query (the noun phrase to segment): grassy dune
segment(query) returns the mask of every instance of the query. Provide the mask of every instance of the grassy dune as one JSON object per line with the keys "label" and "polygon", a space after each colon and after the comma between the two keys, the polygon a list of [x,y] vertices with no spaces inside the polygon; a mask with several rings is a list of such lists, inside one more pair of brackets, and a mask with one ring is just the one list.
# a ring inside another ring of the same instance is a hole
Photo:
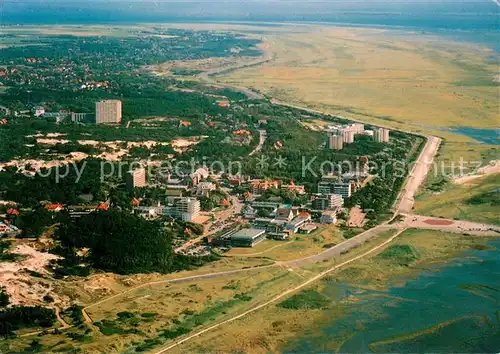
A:
{"label": "grassy dune", "polygon": [[460,185],[455,185],[449,182],[443,187],[443,191],[432,194],[424,193],[418,196],[416,200],[416,212],[421,214],[468,220],[493,224],[500,224],[500,205],[492,203],[491,200],[487,200],[483,203],[471,203],[469,199],[489,193],[498,197],[498,192],[494,192],[499,188],[500,182],[500,174],[487,176],[466,184]]}
{"label": "grassy dune", "polygon": [[[467,44],[445,41],[432,36],[415,33],[405,34],[383,30],[350,28],[320,27],[303,28],[303,33],[279,33],[266,36],[275,57],[274,61],[258,67],[242,69],[217,78],[221,81],[253,87],[275,98],[302,104],[383,124],[400,127],[409,126],[431,132],[437,131],[433,127],[467,126],[480,128],[496,126],[495,122],[498,117],[498,101],[499,85],[493,81],[499,67],[488,60],[491,50]],[[469,140],[457,135],[453,140],[464,141]],[[452,137],[451,133],[441,132],[441,135]]]}
{"label": "grassy dune", "polygon": [[[388,247],[378,253],[340,269],[309,288],[301,291],[282,301],[258,311],[238,320],[220,327],[173,349],[171,353],[200,352],[239,352],[258,353],[281,352],[284,346],[299,335],[303,336],[309,333],[313,336],[317,333],[317,325],[324,322],[331,323],[333,318],[343,318],[350,309],[362,309],[355,305],[358,301],[358,296],[364,294],[368,289],[383,297],[385,290],[392,285],[402,286],[409,279],[413,278],[429,267],[441,264],[469,249],[481,249],[488,239],[468,237],[456,234],[429,231],[407,230]],[[325,283],[337,282],[348,285],[354,289],[359,289],[346,298],[340,300],[332,290],[325,291]],[[336,352],[349,337],[349,334],[333,335],[324,346],[324,350]],[[351,257],[383,241],[395,231],[386,232],[377,239],[371,241],[349,254],[341,257]],[[388,343],[376,343],[377,347]],[[393,299],[396,303],[404,299]],[[400,338],[393,341],[404,340],[406,338]],[[329,308],[326,313],[323,308]],[[302,274],[309,274],[302,270]],[[318,265],[313,268],[319,269]]]}
{"label": "grassy dune", "polygon": [[[254,88],[278,100],[397,128],[439,136],[446,140],[437,161],[440,169],[444,165],[444,174],[450,173],[452,164],[458,165],[461,158],[470,162],[467,172],[472,169],[472,161],[488,162],[500,158],[499,146],[482,144],[472,138],[456,133],[449,129],[455,127],[498,128],[500,84],[494,80],[500,69],[497,61],[491,59],[498,55],[489,49],[471,44],[449,41],[435,36],[418,33],[376,29],[323,27],[319,26],[301,26],[292,33],[283,32],[267,33],[265,38],[276,59],[260,66],[237,70],[218,77],[220,81]],[[454,217],[461,215],[453,211],[437,212],[450,206],[430,191],[425,191],[425,200],[436,205],[435,215]],[[475,213],[466,213],[468,218],[479,216],[486,208]],[[416,208],[423,213],[428,207],[419,203]],[[428,183],[432,184],[442,177],[442,173],[436,178],[430,177]],[[488,216],[478,220],[490,220],[491,210]]]}

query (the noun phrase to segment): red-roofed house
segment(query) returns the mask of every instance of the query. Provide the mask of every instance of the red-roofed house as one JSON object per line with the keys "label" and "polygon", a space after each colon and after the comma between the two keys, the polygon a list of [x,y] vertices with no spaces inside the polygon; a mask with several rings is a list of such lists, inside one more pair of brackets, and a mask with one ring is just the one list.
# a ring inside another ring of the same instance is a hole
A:
{"label": "red-roofed house", "polygon": [[10,215],[19,215],[19,211],[16,209],[11,208],[7,210],[7,214]]}
{"label": "red-roofed house", "polygon": [[62,204],[58,203],[54,204],[47,204],[45,205],[45,209],[52,212],[58,212],[64,209],[64,206]]}
{"label": "red-roofed house", "polygon": [[99,203],[95,210],[103,210],[105,211],[109,209],[109,204],[103,202]]}

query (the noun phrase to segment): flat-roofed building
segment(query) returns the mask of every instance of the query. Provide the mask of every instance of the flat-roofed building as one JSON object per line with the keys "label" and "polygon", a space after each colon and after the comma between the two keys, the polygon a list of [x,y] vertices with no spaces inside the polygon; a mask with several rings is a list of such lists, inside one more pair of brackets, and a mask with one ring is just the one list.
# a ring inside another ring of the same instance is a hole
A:
{"label": "flat-roofed building", "polygon": [[343,143],[345,144],[349,144],[354,143],[355,131],[349,128],[346,128],[342,130]]}
{"label": "flat-roofed building", "polygon": [[182,198],[175,202],[175,207],[176,211],[180,217],[181,220],[191,222],[196,219],[199,215],[201,209],[199,200],[192,198]]}
{"label": "flat-roofed building", "polygon": [[103,100],[96,103],[96,124],[119,124],[122,119],[122,102],[119,100]]}
{"label": "flat-roofed building", "polygon": [[333,209],[338,207],[342,207],[344,203],[343,197],[339,194],[316,194],[312,196],[312,202],[311,202],[313,210],[322,210]]}
{"label": "flat-roofed building", "polygon": [[287,222],[286,229],[288,230],[295,233],[297,232],[299,228],[311,222],[311,216],[309,215],[307,216],[299,216],[295,218],[288,223]]}
{"label": "flat-roofed building", "polygon": [[381,128],[376,128],[374,131],[374,139],[376,142],[383,143],[388,143],[390,139],[390,135],[389,137],[390,132],[389,129]]}
{"label": "flat-roofed building", "polygon": [[344,140],[343,136],[335,134],[331,134],[329,138],[329,149],[334,150],[342,150],[343,148],[343,144]]}
{"label": "flat-roofed building", "polygon": [[363,134],[365,129],[365,128],[364,124],[360,123],[354,123],[350,125],[350,127],[355,133],[356,134]]}
{"label": "flat-roofed building", "polygon": [[127,172],[125,180],[126,180],[126,184],[127,188],[129,191],[134,189],[135,188],[141,188],[146,187],[147,183],[146,178],[146,170],[143,168],[140,168],[130,171]]}
{"label": "flat-roofed building", "polygon": [[352,194],[352,189],[353,183],[351,182],[338,182],[333,184],[333,194],[336,194],[341,195],[344,200],[350,198]]}
{"label": "flat-roofed building", "polygon": [[323,212],[320,218],[320,223],[323,224],[335,224],[337,221],[337,210],[328,210]]}
{"label": "flat-roofed building", "polygon": [[265,239],[265,230],[260,229],[248,228],[239,230],[230,236],[232,246],[237,247],[252,247],[259,242]]}
{"label": "flat-roofed building", "polygon": [[299,228],[298,233],[303,234],[309,234],[318,229],[318,227],[314,224],[311,223],[309,224],[304,225]]}

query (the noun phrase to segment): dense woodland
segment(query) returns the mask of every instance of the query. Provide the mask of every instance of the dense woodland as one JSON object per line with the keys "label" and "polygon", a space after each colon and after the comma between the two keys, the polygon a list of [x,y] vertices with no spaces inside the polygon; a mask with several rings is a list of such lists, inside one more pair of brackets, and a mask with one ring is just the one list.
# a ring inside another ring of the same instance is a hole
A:
{"label": "dense woodland", "polygon": [[67,259],[78,258],[76,251],[82,248],[90,248],[87,260],[93,267],[122,274],[127,273],[156,271],[166,273],[172,269],[173,255],[171,244],[171,235],[163,232],[158,222],[147,221],[141,217],[118,211],[95,212],[74,220],[61,221],[54,237],[62,244],[59,250]]}
{"label": "dense woodland", "polygon": [[46,308],[39,306],[15,306],[0,310],[0,337],[10,337],[15,335],[14,331],[23,328],[30,328],[43,327],[47,328],[52,327],[56,320],[56,316],[53,309]]}

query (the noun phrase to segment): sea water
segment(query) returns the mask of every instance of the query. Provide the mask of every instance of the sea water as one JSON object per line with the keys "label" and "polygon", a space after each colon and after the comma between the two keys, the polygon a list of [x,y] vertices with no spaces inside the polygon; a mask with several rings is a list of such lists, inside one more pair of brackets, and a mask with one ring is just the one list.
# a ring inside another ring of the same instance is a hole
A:
{"label": "sea water", "polygon": [[[500,351],[500,239],[489,243],[495,249],[469,252],[441,267],[424,271],[415,279],[407,282],[402,286],[391,287],[387,292],[366,292],[356,295],[358,301],[348,307],[346,315],[336,319],[332,312],[332,320],[310,328],[288,344],[286,352],[302,353],[331,352],[337,351],[346,353],[385,352],[469,352],[496,353]],[[346,285],[333,282],[326,282],[326,292],[346,294],[356,293],[357,288],[346,292]],[[331,343],[342,343],[333,348]],[[327,318],[329,309],[324,311]]]}

